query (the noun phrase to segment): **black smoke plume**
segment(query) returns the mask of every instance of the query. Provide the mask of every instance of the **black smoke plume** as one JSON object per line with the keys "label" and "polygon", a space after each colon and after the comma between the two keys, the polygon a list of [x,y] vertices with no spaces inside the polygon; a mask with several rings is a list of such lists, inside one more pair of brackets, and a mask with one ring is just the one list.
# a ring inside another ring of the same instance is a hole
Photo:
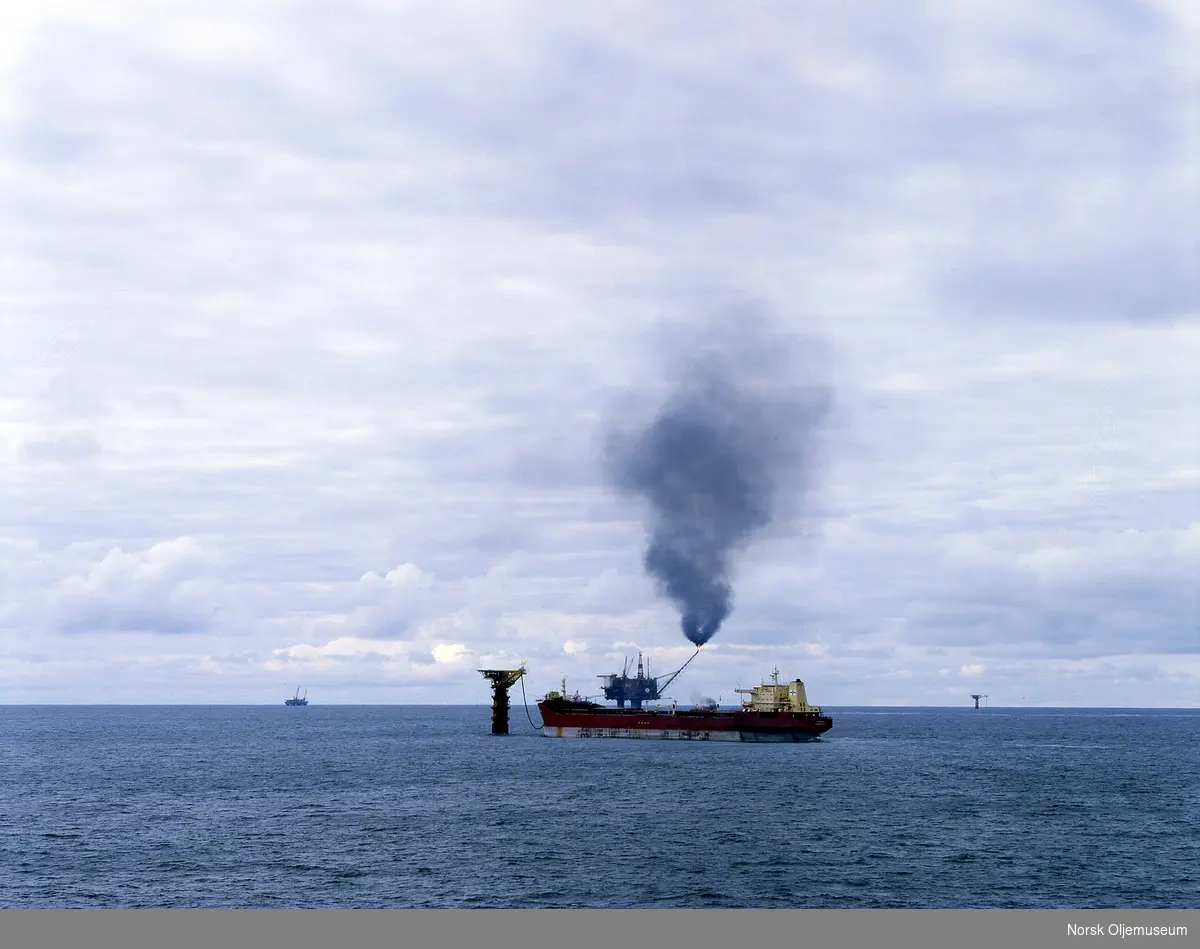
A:
{"label": "black smoke plume", "polygon": [[733,610],[733,556],[779,516],[797,514],[809,484],[818,430],[829,406],[829,389],[816,381],[812,365],[819,357],[820,347],[794,340],[773,326],[763,313],[742,310],[699,324],[692,323],[664,337],[669,394],[646,424],[631,429],[624,419],[611,426],[607,450],[608,473],[617,491],[645,502],[648,543],[643,563],[661,591],[679,608],[684,635],[699,647],[710,640]]}

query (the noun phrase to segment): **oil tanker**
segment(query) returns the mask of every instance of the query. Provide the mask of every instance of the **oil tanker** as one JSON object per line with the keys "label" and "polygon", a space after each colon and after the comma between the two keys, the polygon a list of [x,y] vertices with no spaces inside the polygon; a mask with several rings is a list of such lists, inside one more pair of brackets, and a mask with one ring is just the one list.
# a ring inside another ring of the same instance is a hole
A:
{"label": "oil tanker", "polygon": [[[736,691],[746,696],[739,709],[722,709],[714,702],[681,710],[678,706],[642,708],[644,698],[656,699],[661,690],[656,680],[643,675],[641,657],[637,676],[605,676],[605,696],[618,702],[616,709],[588,700],[577,693],[568,698],[564,679],[561,692],[551,691],[537,704],[543,719],[542,734],[554,738],[616,738],[696,740],[701,741],[800,742],[817,740],[832,727],[832,719],[808,703],[804,683],[798,679],[780,684],[778,668],[773,671],[771,682]],[[627,699],[632,707],[623,707]]]}

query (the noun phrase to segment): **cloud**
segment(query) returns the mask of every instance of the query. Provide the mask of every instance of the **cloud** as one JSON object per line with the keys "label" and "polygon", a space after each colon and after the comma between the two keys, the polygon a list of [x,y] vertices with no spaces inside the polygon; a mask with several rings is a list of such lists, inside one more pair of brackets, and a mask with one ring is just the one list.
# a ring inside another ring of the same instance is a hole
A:
{"label": "cloud", "polygon": [[210,568],[212,559],[193,538],[185,537],[155,545],[143,552],[127,553],[117,546],[86,572],[69,576],[57,585],[53,605],[59,629],[73,633],[98,631],[172,633],[201,631],[208,625],[214,609]]}
{"label": "cloud", "polygon": [[102,450],[101,445],[92,434],[84,431],[64,433],[60,435],[28,440],[22,444],[21,449],[24,458],[36,465],[47,464],[71,465],[84,463],[100,454]]}
{"label": "cloud", "polygon": [[830,343],[821,365],[839,384],[810,521],[787,520],[739,563],[729,624],[688,670],[688,688],[712,695],[791,663],[819,702],[961,702],[964,685],[1004,702],[1110,702],[1118,678],[1123,702],[1194,704],[1197,686],[1195,365],[1200,364],[1192,174],[1190,9],[1162,2],[1133,9],[1072,2],[1029,13],[1003,3],[754,8],[731,20],[724,4],[620,4],[589,10],[520,4],[309,7],[62,3],[0,13],[0,202],[4,207],[0,367],[0,571],[0,684],[13,701],[278,701],[283,671],[304,669],[326,701],[487,701],[472,663],[530,662],[531,689],[566,675],[591,682],[640,648],[659,666],[683,661],[673,618],[640,571],[641,529],[602,481],[600,423],[621,392],[646,387],[646,334],[754,298],[794,331],[817,326]]}
{"label": "cloud", "polygon": [[366,640],[353,637],[340,637],[318,646],[303,643],[274,650],[272,659],[267,663],[267,669],[283,670],[296,663],[322,668],[335,667],[347,661],[366,660],[382,663],[389,671],[401,668],[408,672],[419,666],[462,666],[469,661],[474,653],[461,643],[436,643],[430,647],[405,641]]}

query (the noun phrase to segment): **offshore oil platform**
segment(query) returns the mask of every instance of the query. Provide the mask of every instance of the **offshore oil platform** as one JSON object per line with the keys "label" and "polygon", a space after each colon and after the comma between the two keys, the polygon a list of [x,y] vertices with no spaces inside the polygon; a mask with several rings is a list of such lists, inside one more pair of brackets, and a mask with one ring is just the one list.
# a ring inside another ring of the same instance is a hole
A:
{"label": "offshore oil platform", "polygon": [[295,695],[286,699],[284,703],[287,706],[308,706],[307,694],[306,689],[303,696],[300,695],[300,689],[298,686]]}
{"label": "offshore oil platform", "polygon": [[[632,709],[641,709],[643,702],[658,700],[674,680],[695,657],[701,647],[697,646],[697,651],[675,672],[658,678],[650,676],[648,659],[644,664],[642,655],[639,651],[636,676],[629,676],[629,660],[626,658],[621,675],[613,674],[598,676],[602,681],[602,689],[606,700],[615,701],[618,708],[624,708],[627,701]],[[664,680],[660,685],[659,678]]]}
{"label": "offshore oil platform", "polygon": [[477,670],[492,683],[493,697],[491,734],[496,735],[509,735],[509,689],[525,675],[526,669],[523,665],[516,669],[508,670]]}
{"label": "offshore oil platform", "polygon": [[736,691],[748,696],[737,710],[723,710],[711,700],[688,709],[680,709],[673,701],[670,708],[626,709],[608,707],[577,696],[567,697],[564,683],[562,692],[550,692],[537,704],[543,720],[541,731],[545,737],[572,738],[678,739],[698,741],[785,742],[807,742],[817,740],[832,727],[832,719],[818,707],[809,704],[804,683],[799,678],[786,683],[780,681],[779,670],[775,669],[770,683]]}

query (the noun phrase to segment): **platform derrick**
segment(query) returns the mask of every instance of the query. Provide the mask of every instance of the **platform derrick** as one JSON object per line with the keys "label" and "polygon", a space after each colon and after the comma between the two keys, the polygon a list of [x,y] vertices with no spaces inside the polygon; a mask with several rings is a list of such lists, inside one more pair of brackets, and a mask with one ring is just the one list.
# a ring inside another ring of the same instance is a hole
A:
{"label": "platform derrick", "polygon": [[519,681],[527,670],[522,666],[514,670],[477,670],[492,683],[493,696],[492,711],[492,735],[507,735],[509,731],[508,715],[509,711],[509,689]]}

